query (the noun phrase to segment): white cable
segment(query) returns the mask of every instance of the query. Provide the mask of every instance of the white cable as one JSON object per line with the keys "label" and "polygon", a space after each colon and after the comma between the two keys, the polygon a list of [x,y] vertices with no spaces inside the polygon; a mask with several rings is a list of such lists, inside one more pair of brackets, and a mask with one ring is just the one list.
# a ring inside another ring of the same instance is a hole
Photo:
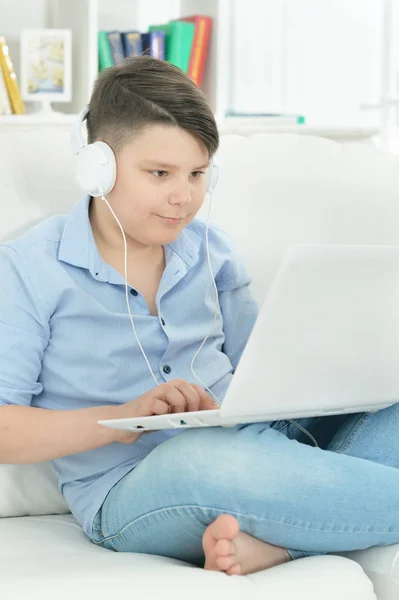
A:
{"label": "white cable", "polygon": [[319,447],[315,438],[304,428],[294,420],[290,419],[289,418],[289,422],[293,423],[293,424],[309,437],[313,442],[315,446],[316,447],[318,448]]}
{"label": "white cable", "polygon": [[[216,306],[211,327],[203,341],[196,352],[191,362],[190,368],[193,375],[218,403],[218,399],[210,389],[196,374],[194,370],[194,363],[203,347],[208,339],[215,325],[218,313],[220,309],[219,297],[216,283],[214,277],[210,258],[209,245],[209,236],[208,236],[211,212],[212,196],[212,192],[210,192],[209,205],[205,234],[207,261],[215,293]],[[128,264],[128,258],[127,245],[125,233],[118,218],[101,190],[101,198],[107,205],[119,227],[122,234],[124,245],[124,269],[125,293],[126,303],[130,320],[136,340],[150,372],[157,386],[159,383],[152,369],[148,359],[137,334],[132,314],[130,309],[129,298],[127,270]],[[289,420],[311,439],[316,447],[318,447],[317,441],[309,432],[295,421]]]}
{"label": "white cable", "polygon": [[[201,384],[213,397],[218,402],[219,402],[217,398],[210,389],[196,374],[194,370],[194,363],[200,352],[210,335],[214,327],[220,307],[218,292],[212,269],[209,250],[209,241],[208,234],[211,214],[212,192],[210,192],[209,204],[205,235],[206,243],[206,248],[208,265],[215,293],[216,307],[211,327],[207,335],[198,349],[191,362],[191,371],[194,376]],[[290,419],[291,424],[292,423],[310,438],[316,447],[318,447],[317,441],[315,439],[309,432],[294,420]]]}
{"label": "white cable", "polygon": [[[208,234],[210,221],[212,200],[212,192],[210,192],[208,213],[205,233],[207,258],[209,270],[215,292],[216,308],[213,318],[212,325],[207,335],[193,357],[190,368],[193,375],[210,394],[220,404],[216,396],[210,389],[196,374],[194,370],[194,363],[200,352],[210,335],[214,327],[220,307],[218,292],[212,269],[209,250],[209,241]],[[315,439],[309,432],[294,420],[290,419],[291,424],[292,423],[310,438],[316,447],[318,447],[317,441]]]}
{"label": "white cable", "polygon": [[140,349],[145,360],[149,370],[157,386],[160,385],[152,369],[148,359],[138,337],[130,307],[129,301],[128,282],[127,270],[128,264],[128,257],[126,237],[123,229],[118,218],[110,205],[106,199],[101,189],[101,199],[105,201],[108,207],[116,221],[121,231],[123,237],[124,247],[124,269],[125,291],[126,302],[129,315],[134,334]]}
{"label": "white cable", "polygon": [[[190,368],[192,373],[197,380],[210,394],[218,402],[219,402],[217,398],[209,388],[196,374],[194,370],[194,363],[200,352],[210,335],[214,327],[219,309],[219,300],[217,287],[214,278],[210,259],[209,246],[209,237],[208,235],[210,219],[212,194],[210,191],[210,197],[205,236],[206,242],[206,249],[208,266],[210,272],[215,293],[216,305],[211,328],[196,352],[191,362]],[[118,225],[122,234],[124,245],[124,268],[125,290],[126,302],[129,315],[135,337],[150,372],[157,386],[160,385],[152,369],[146,354],[138,337],[130,307],[129,301],[127,275],[127,266],[128,260],[127,245],[125,233],[118,218],[101,190],[101,199],[105,201],[107,205]]]}
{"label": "white cable", "polygon": [[209,250],[209,238],[208,236],[210,220],[212,200],[212,191],[210,191],[208,213],[205,232],[206,248],[207,259],[209,270],[211,277],[215,293],[216,308],[214,313],[211,327],[209,331],[201,344],[195,354],[191,362],[190,368],[193,375],[218,403],[220,404],[219,401],[215,395],[210,389],[197,375],[194,370],[194,363],[204,345],[208,339],[215,325],[218,313],[220,308],[218,292],[212,269]]}

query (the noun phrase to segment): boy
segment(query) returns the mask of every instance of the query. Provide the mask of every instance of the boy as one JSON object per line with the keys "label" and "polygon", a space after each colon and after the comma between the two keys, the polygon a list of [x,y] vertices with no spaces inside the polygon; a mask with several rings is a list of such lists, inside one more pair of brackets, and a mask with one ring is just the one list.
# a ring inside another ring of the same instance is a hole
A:
{"label": "boy", "polygon": [[[283,421],[235,428],[156,432],[144,436],[100,427],[96,422],[101,419],[215,408],[214,400],[193,379],[190,362],[210,329],[215,309],[215,295],[207,264],[204,224],[194,218],[205,198],[207,167],[218,146],[218,129],[203,94],[178,68],[149,57],[139,57],[102,72],[96,83],[89,106],[88,142],[104,141],[116,156],[116,182],[106,198],[125,232],[128,254],[129,301],[139,339],[160,385],[156,386],[131,329],[125,302],[124,247],[120,229],[106,203],[99,197],[86,197],[65,217],[56,215],[0,249],[0,276],[4,291],[0,300],[0,463],[20,463],[53,460],[62,492],[76,518],[92,541],[112,550],[151,553],[174,557],[230,574],[246,574],[306,555],[399,542],[396,505],[399,494],[398,448],[389,432],[398,426],[398,412],[391,406],[379,425],[375,414],[346,417],[326,453],[293,440],[299,434]],[[209,234],[209,250],[220,303],[220,315],[195,364],[197,375],[221,402],[256,318],[257,310],[248,290],[249,278],[235,255],[225,234],[211,227]],[[365,455],[378,434],[383,449],[378,458]],[[369,462],[339,454],[345,452],[369,458]],[[390,443],[384,444],[381,432],[387,430]],[[324,497],[329,497],[332,505],[323,506]],[[373,494],[367,487],[373,480]]]}

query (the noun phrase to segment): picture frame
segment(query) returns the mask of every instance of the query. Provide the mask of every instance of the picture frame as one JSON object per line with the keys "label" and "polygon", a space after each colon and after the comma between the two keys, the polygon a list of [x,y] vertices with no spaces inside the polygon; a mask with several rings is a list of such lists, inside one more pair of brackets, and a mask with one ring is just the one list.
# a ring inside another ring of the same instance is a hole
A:
{"label": "picture frame", "polygon": [[41,101],[48,105],[52,102],[69,102],[72,98],[72,31],[67,29],[25,29],[21,31],[20,80],[21,95],[24,101]]}

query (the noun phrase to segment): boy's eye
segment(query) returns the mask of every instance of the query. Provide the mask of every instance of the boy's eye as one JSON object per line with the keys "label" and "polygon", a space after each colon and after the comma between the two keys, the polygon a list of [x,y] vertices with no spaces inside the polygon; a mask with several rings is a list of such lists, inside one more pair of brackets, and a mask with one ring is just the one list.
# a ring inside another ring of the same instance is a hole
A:
{"label": "boy's eye", "polygon": [[[154,170],[150,172],[153,175],[157,178],[165,178],[168,174],[168,172],[164,170]],[[195,178],[199,178],[200,176],[206,174],[202,171],[195,171],[190,174],[190,177]]]}

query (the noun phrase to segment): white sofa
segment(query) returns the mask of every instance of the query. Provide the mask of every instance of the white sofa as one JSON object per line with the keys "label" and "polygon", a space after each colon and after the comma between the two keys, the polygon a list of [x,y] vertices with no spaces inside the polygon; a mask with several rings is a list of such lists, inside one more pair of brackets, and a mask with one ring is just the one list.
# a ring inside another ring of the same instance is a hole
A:
{"label": "white sofa", "polygon": [[[84,598],[108,599],[113,592],[115,596],[152,598],[163,593],[175,598],[220,597],[311,600],[392,600],[399,597],[399,545],[352,553],[345,556],[325,556],[306,558],[250,576],[230,578],[224,574],[207,572],[173,560],[143,555],[119,554],[93,545],[84,535],[57,490],[56,479],[50,463],[24,466],[0,465],[0,596],[1,600]],[[253,290],[259,301],[264,297],[287,246],[292,243],[342,243],[397,244],[399,236],[399,159],[365,146],[341,146],[330,140],[282,134],[268,134],[250,137],[224,136],[218,158],[221,176],[213,201],[213,220],[231,232],[254,277]],[[4,240],[50,214],[67,211],[81,195],[73,181],[73,162],[67,132],[52,130],[40,132],[0,132],[0,240]]]}

